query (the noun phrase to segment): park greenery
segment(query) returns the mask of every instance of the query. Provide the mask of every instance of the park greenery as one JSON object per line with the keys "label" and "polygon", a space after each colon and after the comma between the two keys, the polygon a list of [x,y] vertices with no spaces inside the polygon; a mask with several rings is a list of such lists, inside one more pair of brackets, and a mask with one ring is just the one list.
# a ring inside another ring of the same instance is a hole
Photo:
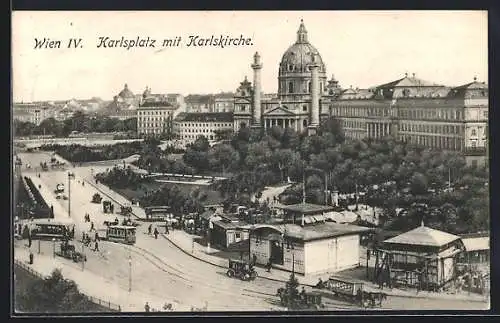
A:
{"label": "park greenery", "polygon": [[13,124],[14,136],[24,137],[38,135],[52,135],[56,137],[68,137],[72,132],[85,133],[107,133],[116,132],[127,133],[134,137],[137,132],[137,118],[131,118],[122,121],[121,119],[103,116],[92,116],[80,111],[76,111],[71,117],[61,121],[54,118],[48,118],[43,120],[39,125],[29,122],[14,120]]}
{"label": "park greenery", "polygon": [[325,204],[325,186],[330,190],[336,190],[341,194],[352,194],[359,191],[359,201],[382,210],[381,218],[383,227],[392,230],[403,230],[419,225],[423,219],[428,226],[456,233],[484,230],[489,229],[489,172],[486,166],[467,166],[462,153],[430,149],[397,141],[389,137],[378,140],[367,139],[357,140],[346,140],[338,120],[331,118],[323,123],[316,135],[297,134],[294,130],[275,127],[265,131],[255,129],[243,128],[232,136],[231,140],[211,146],[206,138],[201,137],[187,147],[182,159],[161,151],[152,143],[145,145],[140,159],[136,165],[151,172],[164,171],[192,174],[222,175],[228,178],[214,185],[226,198],[238,203],[249,204],[252,196],[258,196],[266,186],[290,181],[296,183],[282,194],[281,201],[288,204],[302,201],[303,190],[302,183],[306,184],[306,202]]}
{"label": "park greenery", "polygon": [[[64,278],[60,270],[56,269],[50,275],[44,279],[40,279],[32,277],[25,273],[18,271],[16,276],[15,303],[15,307],[17,311],[28,313],[74,313],[110,311],[93,303],[84,295],[79,292],[78,287],[75,282]],[[23,277],[18,277],[21,273]]]}

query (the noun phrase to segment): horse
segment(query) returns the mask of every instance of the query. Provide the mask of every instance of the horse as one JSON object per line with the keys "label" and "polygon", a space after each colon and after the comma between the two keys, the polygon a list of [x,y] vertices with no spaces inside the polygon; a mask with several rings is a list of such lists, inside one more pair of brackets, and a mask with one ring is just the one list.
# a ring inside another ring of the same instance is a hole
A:
{"label": "horse", "polygon": [[364,299],[368,302],[367,306],[368,305],[373,308],[377,306],[380,307],[382,306],[382,302],[387,299],[387,295],[386,293],[378,292],[368,292],[364,295]]}

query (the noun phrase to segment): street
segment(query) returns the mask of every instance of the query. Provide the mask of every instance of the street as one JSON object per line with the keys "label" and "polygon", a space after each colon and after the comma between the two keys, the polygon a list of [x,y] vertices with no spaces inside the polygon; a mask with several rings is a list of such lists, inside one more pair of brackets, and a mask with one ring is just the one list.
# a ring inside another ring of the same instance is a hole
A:
{"label": "street", "polygon": [[[101,204],[91,203],[91,197],[98,191],[89,184],[82,185],[82,176],[89,176],[89,168],[81,169],[77,167],[69,170],[75,174],[75,179],[71,179],[71,219],[75,225],[75,240],[76,250],[83,250],[89,259],[83,267],[66,259],[68,264],[78,269],[92,272],[119,286],[124,293],[128,291],[130,281],[132,289],[159,298],[172,299],[180,303],[200,307],[207,304],[210,311],[263,311],[280,308],[279,299],[276,295],[277,288],[284,287],[284,283],[261,278],[251,282],[228,278],[224,269],[200,261],[184,253],[160,235],[157,239],[147,233],[148,222],[139,226],[136,233],[137,241],[134,246],[102,241],[99,245],[99,251],[92,251],[87,248],[83,249],[80,242],[83,232],[88,232],[91,224],[84,222],[84,216],[87,212],[97,229],[104,228],[103,221],[118,218],[121,222],[122,216],[116,214],[104,215]],[[389,296],[381,309],[413,310],[418,309],[485,309],[487,304],[478,302],[469,302],[461,300],[440,300],[419,298],[417,302],[410,298]],[[49,171],[40,173],[40,179],[36,173],[30,173],[36,186],[40,185],[40,190],[49,205],[53,204],[57,220],[66,220],[69,200],[56,200],[54,190],[58,183],[65,183],[65,195],[69,196],[68,171]],[[357,310],[358,308],[349,303],[332,299],[324,299],[328,310]],[[36,154],[22,154],[23,163],[29,162],[33,164],[39,163],[44,158]],[[52,244],[46,241],[42,246],[42,254],[52,254]],[[115,204],[115,213],[119,212],[119,206]],[[128,265],[131,257],[131,271]],[[84,284],[93,284],[89,281]],[[36,241],[34,247],[36,251]]]}

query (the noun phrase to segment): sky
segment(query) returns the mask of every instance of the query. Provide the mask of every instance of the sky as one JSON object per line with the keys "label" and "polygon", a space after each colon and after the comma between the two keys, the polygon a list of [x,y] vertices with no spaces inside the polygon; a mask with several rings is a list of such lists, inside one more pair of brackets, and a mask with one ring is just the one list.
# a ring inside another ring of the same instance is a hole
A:
{"label": "sky", "polygon": [[[202,94],[235,91],[246,75],[253,82],[252,57],[256,51],[260,52],[262,63],[262,90],[267,93],[275,93],[277,89],[278,66],[283,54],[296,40],[300,19],[304,21],[310,43],[317,48],[325,64],[328,76],[334,75],[344,88],[353,87],[365,88],[402,78],[405,73],[415,73],[417,78],[449,86],[465,84],[477,77],[479,81],[488,82],[487,11],[226,11],[222,12],[210,11],[71,12],[13,11],[12,34],[13,101],[28,101],[83,99],[94,97],[110,100],[123,89],[125,82],[133,93],[140,95],[148,85],[154,93]],[[215,47],[187,47],[188,37],[197,35],[202,38],[223,36],[252,38],[252,45],[221,48]],[[147,38],[156,39],[155,48],[97,48],[100,36],[120,40],[122,36],[126,39]],[[35,39],[61,40],[61,48],[35,49]],[[182,37],[181,46],[160,48],[164,38]],[[68,38],[82,38],[81,48],[67,48]]]}

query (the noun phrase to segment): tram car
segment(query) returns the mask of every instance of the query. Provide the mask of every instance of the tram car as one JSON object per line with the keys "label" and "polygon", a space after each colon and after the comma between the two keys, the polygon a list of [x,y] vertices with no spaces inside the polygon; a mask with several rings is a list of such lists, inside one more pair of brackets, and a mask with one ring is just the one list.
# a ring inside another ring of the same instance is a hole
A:
{"label": "tram car", "polygon": [[104,240],[121,243],[133,245],[136,241],[136,227],[132,226],[112,225],[113,226],[108,226],[106,230],[106,234]]}
{"label": "tram car", "polygon": [[23,238],[28,238],[30,235],[32,240],[51,240],[53,239],[60,240],[67,238],[71,236],[70,224],[56,221],[49,219],[37,219],[29,222],[24,225],[22,235]]}

